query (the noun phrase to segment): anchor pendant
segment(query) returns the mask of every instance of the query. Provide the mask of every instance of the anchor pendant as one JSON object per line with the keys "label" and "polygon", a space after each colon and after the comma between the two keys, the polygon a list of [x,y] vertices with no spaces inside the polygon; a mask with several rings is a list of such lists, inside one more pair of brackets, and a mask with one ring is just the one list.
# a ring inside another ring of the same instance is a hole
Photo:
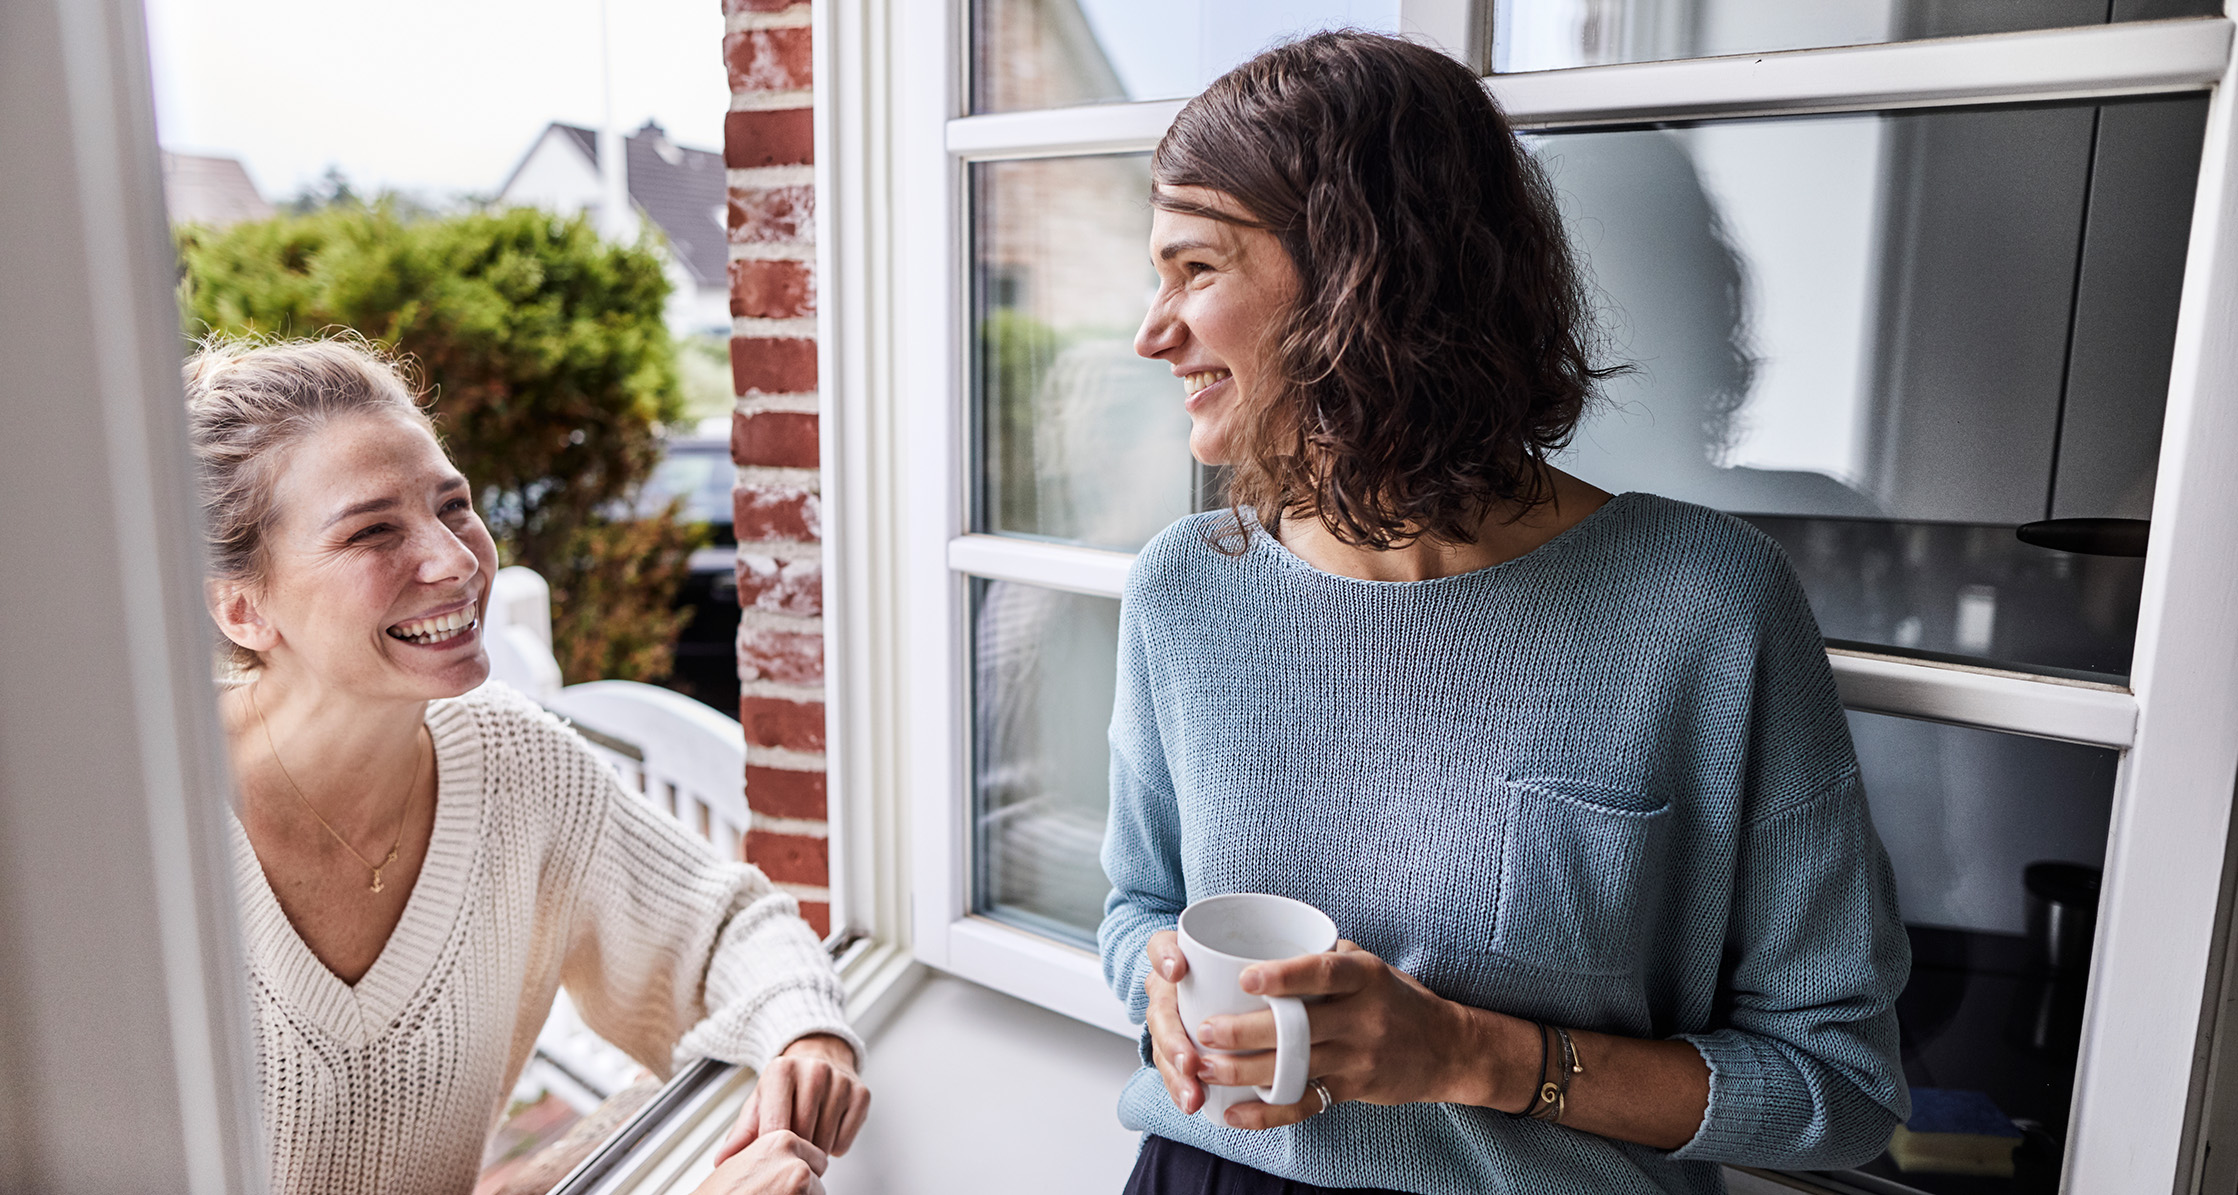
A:
{"label": "anchor pendant", "polygon": [[381,893],[385,887],[381,874],[382,870],[396,861],[398,853],[396,848],[392,848],[381,866],[372,869],[373,875],[370,891],[376,894]]}

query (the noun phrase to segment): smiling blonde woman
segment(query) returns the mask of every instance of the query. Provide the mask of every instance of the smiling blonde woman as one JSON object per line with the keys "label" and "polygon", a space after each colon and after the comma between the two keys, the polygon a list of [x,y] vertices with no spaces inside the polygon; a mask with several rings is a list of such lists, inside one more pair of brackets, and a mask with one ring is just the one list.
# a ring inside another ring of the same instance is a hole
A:
{"label": "smiling blonde woman", "polygon": [[485,1140],[561,985],[593,1028],[657,1073],[702,1055],[758,1068],[762,1077],[706,1192],[818,1192],[827,1154],[845,1153],[868,1109],[833,968],[793,901],[750,865],[727,861],[631,796],[567,726],[488,677],[480,623],[497,561],[467,480],[452,466],[399,370],[355,342],[329,341],[212,344],[186,363],[186,393],[208,531],[208,608],[229,644],[233,678],[221,698],[239,788],[235,848],[273,1184],[281,1192],[466,1192],[474,1186]]}

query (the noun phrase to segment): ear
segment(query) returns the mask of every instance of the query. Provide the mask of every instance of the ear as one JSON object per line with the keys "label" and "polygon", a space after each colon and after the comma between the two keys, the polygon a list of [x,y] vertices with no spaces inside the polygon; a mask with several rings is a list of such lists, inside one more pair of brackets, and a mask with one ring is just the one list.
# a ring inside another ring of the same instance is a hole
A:
{"label": "ear", "polygon": [[210,614],[223,635],[238,646],[257,653],[269,652],[279,641],[279,634],[261,616],[253,588],[242,582],[211,580],[206,585],[206,601]]}

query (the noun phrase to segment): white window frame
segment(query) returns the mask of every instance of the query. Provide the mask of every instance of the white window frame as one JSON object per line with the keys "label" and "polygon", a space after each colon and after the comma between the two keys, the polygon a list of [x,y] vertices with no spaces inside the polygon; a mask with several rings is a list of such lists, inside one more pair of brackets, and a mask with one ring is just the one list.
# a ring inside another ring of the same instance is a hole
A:
{"label": "white window frame", "polygon": [[[1488,82],[1519,127],[1530,129],[2206,91],[2211,97],[2178,325],[2132,678],[2128,689],[1851,651],[1829,653],[1846,703],[1854,708],[2121,749],[2066,1171],[2068,1192],[2183,1190],[2196,1179],[2206,1055],[2220,991],[2210,985],[2238,746],[2238,114],[2228,16],[1502,75]],[[828,559],[836,883],[849,921],[870,935],[862,972],[893,976],[911,958],[1131,1037],[1092,953],[971,914],[968,581],[980,576],[1116,597],[1128,556],[970,532],[967,169],[970,162],[1150,150],[1182,102],[1122,103],[986,116],[967,116],[967,0],[818,0],[820,271],[835,302],[823,310]],[[1466,39],[1468,4],[1406,0],[1403,19],[1447,46]]]}
{"label": "white window frame", "polygon": [[12,580],[0,590],[9,625],[0,638],[0,965],[8,990],[0,1003],[0,1190],[156,1190],[232,1195],[263,1191],[264,1143],[257,1130],[255,1071],[227,833],[232,786],[210,681],[213,629],[203,610],[199,529],[184,496],[193,490],[179,369],[176,257],[165,225],[141,3],[136,0],[60,0],[12,5],[0,22],[0,210],[8,213],[0,234],[0,402],[10,433],[0,444],[0,563]]}

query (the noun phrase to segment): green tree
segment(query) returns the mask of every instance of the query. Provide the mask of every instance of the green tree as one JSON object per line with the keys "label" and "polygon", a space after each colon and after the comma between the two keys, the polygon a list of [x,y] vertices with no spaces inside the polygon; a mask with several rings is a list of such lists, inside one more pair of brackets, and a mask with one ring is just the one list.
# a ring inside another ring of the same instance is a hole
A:
{"label": "green tree", "polygon": [[189,331],[302,337],[345,327],[405,354],[423,375],[448,449],[471,481],[505,563],[529,566],[548,578],[555,598],[555,649],[569,682],[604,677],[656,680],[670,671],[669,647],[687,614],[669,608],[705,528],[677,525],[673,512],[646,520],[623,514],[660,457],[659,427],[683,415],[674,347],[662,319],[669,288],[657,256],[646,248],[603,244],[585,221],[524,209],[409,220],[391,205],[339,205],[216,231],[190,227],[179,232],[182,307]]}

